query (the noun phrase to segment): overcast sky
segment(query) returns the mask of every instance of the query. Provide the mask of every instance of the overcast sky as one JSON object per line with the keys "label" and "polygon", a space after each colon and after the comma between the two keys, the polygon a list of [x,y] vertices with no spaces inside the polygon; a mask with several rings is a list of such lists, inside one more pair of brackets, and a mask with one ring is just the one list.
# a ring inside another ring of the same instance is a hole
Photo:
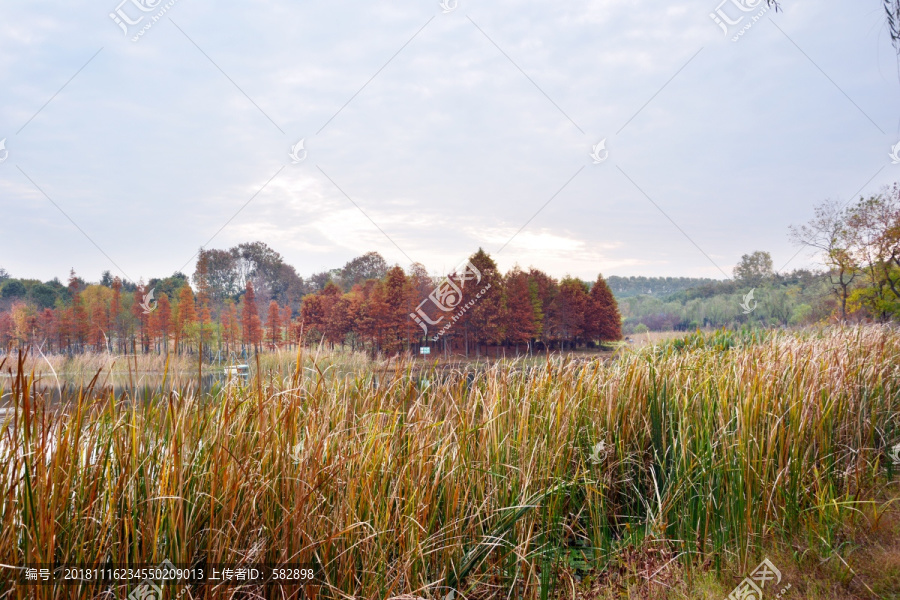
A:
{"label": "overcast sky", "polygon": [[[900,168],[888,155],[900,139],[900,79],[880,0],[783,0],[783,12],[766,11],[760,0],[571,0],[564,2],[437,0],[411,2],[150,0],[50,2],[10,0],[0,4],[0,149],[0,265],[16,277],[65,278],[71,268],[90,281],[106,269],[134,281],[193,269],[197,248],[221,248],[260,239],[281,253],[302,275],[337,266],[371,249],[403,267],[418,260],[435,274],[445,272],[481,245],[505,270],[517,264],[593,280],[597,274],[724,277],[745,252],[769,250],[779,269],[798,252],[788,239],[788,225],[807,221],[814,205],[829,197],[847,201],[900,179]],[[803,253],[787,269],[811,264]]]}

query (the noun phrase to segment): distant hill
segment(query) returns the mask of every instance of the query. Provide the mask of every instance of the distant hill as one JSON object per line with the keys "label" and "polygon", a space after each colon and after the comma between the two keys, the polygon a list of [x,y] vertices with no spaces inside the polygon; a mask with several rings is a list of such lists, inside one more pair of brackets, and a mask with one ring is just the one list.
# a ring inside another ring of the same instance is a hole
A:
{"label": "distant hill", "polygon": [[706,278],[672,277],[649,277],[637,276],[627,277],[611,276],[606,278],[609,286],[614,295],[618,299],[627,298],[644,295],[661,298],[682,291],[714,283],[717,280]]}

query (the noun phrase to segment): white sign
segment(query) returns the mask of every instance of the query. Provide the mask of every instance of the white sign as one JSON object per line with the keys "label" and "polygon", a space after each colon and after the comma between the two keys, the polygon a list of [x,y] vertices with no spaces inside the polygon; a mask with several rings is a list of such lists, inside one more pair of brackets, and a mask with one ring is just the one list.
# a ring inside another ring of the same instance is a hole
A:
{"label": "white sign", "polygon": [[427,355],[425,354],[430,354],[430,347],[420,347],[420,354]]}

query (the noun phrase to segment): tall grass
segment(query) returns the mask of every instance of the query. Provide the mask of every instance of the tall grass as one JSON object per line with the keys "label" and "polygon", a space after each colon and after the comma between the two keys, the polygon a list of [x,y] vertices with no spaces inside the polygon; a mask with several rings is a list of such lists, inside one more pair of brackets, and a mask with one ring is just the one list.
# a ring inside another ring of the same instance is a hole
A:
{"label": "tall grass", "polygon": [[[367,366],[335,376],[316,363],[282,378],[258,378],[245,387],[228,386],[212,396],[196,396],[188,388],[137,403],[96,388],[86,388],[63,410],[51,409],[21,369],[10,392],[15,401],[0,437],[0,563],[195,562],[320,562],[323,566],[322,597],[386,598],[406,593],[443,598],[450,591],[476,596],[547,598],[558,567],[596,569],[630,547],[661,547],[688,566],[706,560],[752,562],[761,543],[811,525],[824,534],[885,478],[886,447],[900,440],[900,334],[887,327],[870,326],[727,340],[699,337],[622,355],[616,361],[501,363],[474,374],[435,372],[426,385],[413,376],[411,363],[395,363],[376,386]],[[188,591],[191,597],[224,597],[233,592],[208,586]],[[30,588],[42,597],[71,597],[72,589]],[[24,598],[27,590],[6,584],[5,592]]]}

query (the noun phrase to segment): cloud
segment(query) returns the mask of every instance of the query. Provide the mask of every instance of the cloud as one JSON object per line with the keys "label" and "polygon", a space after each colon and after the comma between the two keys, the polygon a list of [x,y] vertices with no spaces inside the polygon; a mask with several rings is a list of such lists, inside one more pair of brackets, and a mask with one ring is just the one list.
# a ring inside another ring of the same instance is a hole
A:
{"label": "cloud", "polygon": [[[285,169],[212,242],[220,247],[262,238],[304,273],[338,265],[371,249],[406,267],[410,256],[438,274],[480,246],[495,252],[583,165],[583,172],[496,257],[502,265],[534,265],[557,276],[609,274],[722,276],[618,170],[625,172],[727,272],[744,252],[769,249],[778,263],[796,252],[786,239],[787,225],[807,219],[813,203],[834,195],[849,198],[900,178],[886,157],[895,136],[883,134],[896,119],[897,78],[881,65],[893,51],[869,11],[849,10],[837,0],[792,5],[755,26],[737,44],[729,42],[708,16],[716,2],[679,0],[661,6],[630,0],[580,0],[556,4],[511,0],[488,4],[460,1],[459,9],[444,16],[437,3],[292,3],[280,0],[238,6],[194,0],[179,3],[137,43],[130,42],[107,16],[115,4],[90,10],[61,2],[4,4],[0,11],[0,138],[10,137],[11,159],[0,166],[0,212],[18,228],[0,239],[0,266],[45,279],[65,275],[70,266],[89,274],[110,268],[109,261],[48,211],[15,167],[19,165],[38,179],[126,270],[146,278],[171,272],[217,231],[280,167]],[[600,138],[608,138],[611,159],[594,170],[586,153]],[[292,166],[286,152],[302,136],[310,158]],[[40,238],[47,254],[19,252],[27,236]],[[318,164],[370,217],[377,227],[316,168]],[[14,133],[52,97],[51,101],[19,136]],[[103,52],[77,76],[72,76],[102,45]]]}

